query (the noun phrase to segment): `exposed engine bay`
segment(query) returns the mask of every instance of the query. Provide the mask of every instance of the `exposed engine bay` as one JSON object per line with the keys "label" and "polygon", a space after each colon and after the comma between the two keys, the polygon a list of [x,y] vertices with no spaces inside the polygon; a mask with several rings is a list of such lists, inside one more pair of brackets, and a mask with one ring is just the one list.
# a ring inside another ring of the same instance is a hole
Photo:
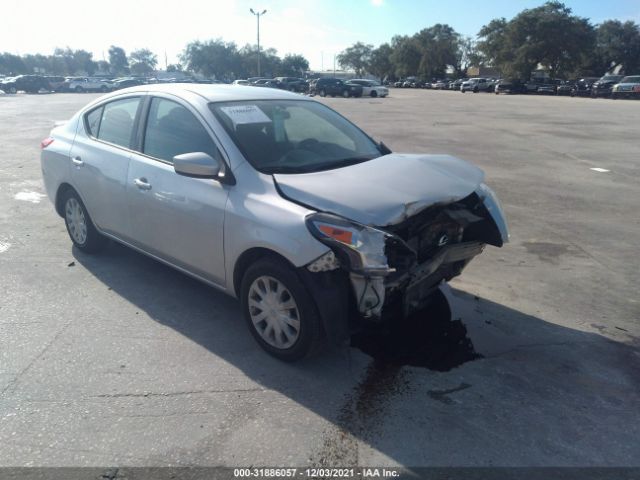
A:
{"label": "exposed engine bay", "polygon": [[448,281],[459,275],[472,259],[483,251],[486,244],[501,247],[509,238],[500,207],[492,192],[483,183],[478,190],[462,199],[448,204],[430,206],[396,224],[382,227],[366,227],[330,214],[316,213],[308,219],[310,232],[333,249],[307,266],[309,271],[318,272],[343,268],[348,272],[357,310],[364,318],[376,321],[383,318],[387,307],[400,305],[405,316],[425,306],[431,295],[442,281]]}

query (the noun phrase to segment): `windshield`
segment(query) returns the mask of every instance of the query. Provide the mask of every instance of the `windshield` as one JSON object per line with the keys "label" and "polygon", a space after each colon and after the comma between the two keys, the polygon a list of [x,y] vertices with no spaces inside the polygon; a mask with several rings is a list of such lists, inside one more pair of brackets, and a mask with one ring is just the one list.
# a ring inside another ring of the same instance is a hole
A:
{"label": "windshield", "polygon": [[640,83],[640,76],[629,76],[623,78],[620,83]]}
{"label": "windshield", "polygon": [[623,76],[611,75],[605,75],[599,80],[604,82],[613,81],[619,81],[622,77]]}
{"label": "windshield", "polygon": [[336,112],[321,104],[313,101],[285,100],[256,100],[252,101],[211,103],[210,108],[235,143],[254,168],[264,173],[302,173],[333,169],[369,160],[381,156],[380,148],[357,127]]}

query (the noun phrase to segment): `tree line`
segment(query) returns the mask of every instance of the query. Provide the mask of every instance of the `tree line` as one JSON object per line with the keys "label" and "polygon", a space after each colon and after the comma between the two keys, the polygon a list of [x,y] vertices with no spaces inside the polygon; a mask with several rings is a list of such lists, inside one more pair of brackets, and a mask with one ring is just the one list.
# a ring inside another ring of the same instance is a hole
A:
{"label": "tree line", "polygon": [[[608,20],[594,26],[588,19],[577,16],[560,1],[549,1],[541,6],[523,10],[509,21],[504,18],[495,19],[483,26],[475,38],[465,37],[446,24],[437,24],[410,35],[398,35],[376,48],[359,41],[336,56],[341,67],[354,70],[359,77],[368,73],[383,79],[417,76],[427,80],[448,76],[463,77],[469,66],[493,67],[508,77],[526,79],[541,66],[555,79],[582,76],[599,76],[616,68],[627,74],[640,74],[640,26],[631,21]],[[55,75],[93,74],[98,73],[117,75],[146,75],[156,70],[158,57],[148,49],[135,50],[128,55],[122,47],[110,46],[107,58],[96,61],[88,51],[56,48],[53,55],[28,55],[0,54],[0,74],[45,73]],[[258,50],[255,45],[238,46],[234,43],[216,39],[189,43],[179,57],[179,63],[167,66],[168,71],[185,71],[221,80],[229,80],[257,76]],[[290,54],[280,57],[274,48],[260,50],[261,72],[263,76],[303,76],[310,64],[303,55]]]}
{"label": "tree line", "polygon": [[[43,73],[62,76],[103,74],[118,75],[148,75],[156,70],[158,63],[157,55],[145,48],[133,51],[128,55],[123,48],[112,45],[108,51],[108,57],[102,60],[94,60],[91,51],[56,48],[52,55],[35,54],[19,55],[8,53],[0,53],[0,74],[9,75]],[[195,41],[188,44],[180,56],[180,63],[166,66],[168,72],[186,71],[221,80],[232,80],[238,78],[245,78],[257,75],[257,46],[247,45],[239,49],[235,43],[218,40]],[[288,54],[281,58],[275,49],[260,49],[261,73],[270,76],[302,76],[309,68],[309,63],[302,55]]]}
{"label": "tree line", "polygon": [[573,15],[572,10],[559,1],[550,1],[539,7],[523,10],[511,20],[496,18],[481,28],[476,38],[464,37],[447,24],[437,24],[410,36],[394,36],[389,43],[385,43],[376,48],[369,44],[358,42],[336,56],[341,67],[354,70],[358,76],[369,73],[383,79],[402,78],[408,76],[417,76],[428,80],[448,76],[463,77],[469,66],[493,67],[507,77],[527,79],[539,68],[546,70],[552,78],[574,78],[580,76],[598,76],[617,69],[626,74],[640,74],[640,26],[631,21],[608,20],[594,26],[588,19]]}
{"label": "tree line", "polygon": [[153,72],[157,65],[157,56],[148,49],[138,49],[127,55],[123,48],[116,46],[111,46],[108,51],[108,60],[94,60],[92,53],[85,50],[73,50],[69,48],[56,48],[52,55],[35,54],[17,55],[5,52],[0,54],[0,73],[17,75],[22,74],[45,73],[49,75],[58,75],[63,76],[80,74],[93,75],[97,73],[120,75],[128,74],[143,75]]}

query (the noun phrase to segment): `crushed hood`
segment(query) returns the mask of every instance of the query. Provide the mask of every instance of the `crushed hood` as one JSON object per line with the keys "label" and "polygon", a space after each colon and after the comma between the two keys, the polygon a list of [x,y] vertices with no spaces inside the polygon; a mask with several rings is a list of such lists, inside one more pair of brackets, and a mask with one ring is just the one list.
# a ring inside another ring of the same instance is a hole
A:
{"label": "crushed hood", "polygon": [[483,171],[463,160],[447,155],[420,155],[391,153],[356,165],[321,172],[298,174],[274,174],[275,182],[284,196],[294,201],[321,211],[334,213],[363,224],[381,227],[398,223],[426,208],[438,204],[448,204],[466,197],[476,190],[485,177]]}

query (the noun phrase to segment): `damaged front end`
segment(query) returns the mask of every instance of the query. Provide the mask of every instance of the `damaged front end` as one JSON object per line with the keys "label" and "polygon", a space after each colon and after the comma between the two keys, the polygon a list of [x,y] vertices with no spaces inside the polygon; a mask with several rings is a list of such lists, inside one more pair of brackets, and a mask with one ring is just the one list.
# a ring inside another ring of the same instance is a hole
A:
{"label": "damaged front end", "polygon": [[458,275],[475,256],[482,252],[486,244],[501,247],[509,238],[504,215],[495,194],[482,183],[475,192],[460,200],[444,205],[440,204],[428,206],[395,224],[378,227],[366,226],[329,213],[316,213],[307,217],[307,225],[312,235],[331,248],[329,252],[307,265],[307,271],[316,273],[342,269],[348,272],[356,308],[362,317],[376,321],[382,319],[386,311],[399,306],[405,315],[425,306],[442,281],[447,281]]}

